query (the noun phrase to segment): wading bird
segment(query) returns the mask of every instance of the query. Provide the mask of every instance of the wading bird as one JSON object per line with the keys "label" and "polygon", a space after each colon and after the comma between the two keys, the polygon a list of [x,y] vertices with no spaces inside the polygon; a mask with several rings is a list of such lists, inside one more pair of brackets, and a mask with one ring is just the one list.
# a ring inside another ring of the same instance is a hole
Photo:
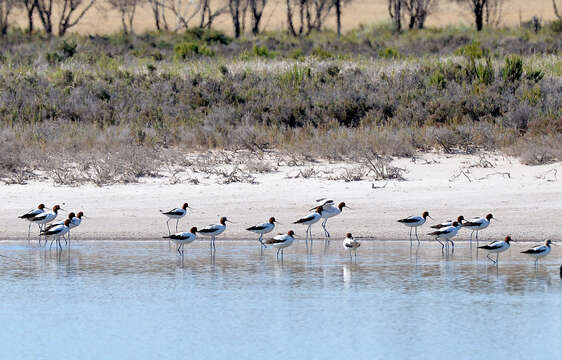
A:
{"label": "wading bird", "polygon": [[430,216],[428,211],[424,211],[422,215],[423,216],[412,216],[398,220],[396,220],[400,223],[404,224],[406,226],[410,227],[410,234],[409,232],[410,241],[412,241],[412,230],[415,229],[415,234],[417,241],[418,239],[418,245],[420,242],[417,231],[417,227],[422,226],[426,221],[427,217],[434,219]]}
{"label": "wading bird", "polygon": [[[55,239],[57,244],[58,248],[62,248],[60,241],[60,238],[69,231],[69,226],[71,221],[70,219],[66,219],[62,225],[58,225],[54,227],[49,230],[44,230],[40,233],[46,237],[44,238],[51,237],[52,237],[51,244]],[[47,239],[44,241],[47,242]]]}
{"label": "wading bird", "polygon": [[537,267],[539,258],[547,256],[550,253],[551,249],[551,245],[554,243],[550,240],[549,239],[545,240],[544,245],[537,246],[527,250],[520,252],[534,257],[535,257],[535,267],[536,265]]}
{"label": "wading bird", "polygon": [[513,241],[510,236],[506,236],[504,240],[502,241],[495,241],[483,246],[479,246],[480,250],[481,249],[487,250],[490,253],[496,253],[496,258],[495,262],[491,257],[490,259],[490,254],[487,254],[487,258],[495,264],[497,265],[499,260],[499,253],[503,252],[509,249],[510,247],[510,242],[512,242]]}
{"label": "wading bird", "polygon": [[357,254],[357,250],[360,246],[360,243],[354,239],[351,233],[346,233],[346,237],[343,241],[343,247],[349,251],[349,255],[351,260],[353,259],[352,255],[352,251],[354,252],[355,258],[356,259]]}
{"label": "wading bird", "polygon": [[[448,221],[438,224],[430,226],[430,228],[437,229],[439,229],[451,226],[454,221],[455,220],[448,220]],[[458,217],[456,221],[461,224],[463,224],[464,219],[465,220],[463,216],[462,215]]]}
{"label": "wading bird", "polygon": [[180,255],[183,256],[184,250],[183,248],[185,244],[189,244],[193,242],[196,238],[197,227],[192,227],[189,232],[182,232],[173,234],[166,236],[162,237],[169,239],[177,245],[177,250]]}
{"label": "wading bird", "polygon": [[[45,205],[43,204],[39,204],[37,208],[30,211],[18,217],[21,219],[24,219],[28,221],[29,221],[28,234],[27,238],[29,242],[30,236],[30,230],[32,222],[32,220],[31,219],[37,215],[41,214],[45,212]],[[42,225],[38,223],[39,231],[43,230],[42,229]]]}
{"label": "wading bird", "polygon": [[[334,204],[333,200],[326,200],[321,206],[323,210],[321,216],[323,220],[321,224],[324,231],[325,237],[329,238],[330,234],[326,228],[326,224],[329,218],[334,217],[342,213],[344,207],[350,208],[344,202],[340,202],[337,207]],[[317,208],[311,208],[310,211],[311,211]]]}
{"label": "wading bird", "polygon": [[246,230],[260,235],[258,240],[260,243],[261,250],[262,249],[266,246],[263,242],[263,235],[268,233],[274,230],[275,226],[276,220],[274,217],[270,217],[269,221],[265,223],[252,226],[246,229]]}
{"label": "wading bird", "polygon": [[485,216],[480,218],[476,217],[470,220],[465,221],[463,225],[466,228],[472,230],[470,239],[472,242],[472,237],[474,232],[476,232],[476,235],[477,245],[479,240],[478,236],[479,232],[479,231],[484,229],[488,227],[490,223],[491,219],[493,219],[497,221],[497,219],[495,219],[491,213]]}
{"label": "wading bird", "polygon": [[266,240],[264,244],[269,245],[277,249],[277,259],[279,259],[279,253],[281,253],[281,259],[283,262],[283,252],[284,248],[291,246],[294,240],[295,234],[293,230],[289,230],[287,234],[281,234],[277,235],[271,239]]}
{"label": "wading bird", "polygon": [[197,232],[203,235],[211,238],[210,245],[211,252],[213,255],[216,250],[215,243],[215,238],[226,230],[226,222],[232,222],[225,217],[221,217],[219,223],[220,224],[212,224],[205,227],[200,230],[197,230]]}
{"label": "wading bird", "polygon": [[[462,226],[461,224],[456,221],[454,222],[453,222],[451,226],[443,228],[433,232],[427,234],[430,235],[435,236],[435,240],[437,240],[442,246],[442,251],[447,243],[450,241],[454,251],[454,243],[451,239],[458,233],[458,231]],[[445,240],[445,244],[442,243],[441,240]]]}
{"label": "wading bird", "polygon": [[189,208],[188,203],[184,203],[182,207],[180,208],[175,208],[166,212],[160,210],[160,214],[161,213],[169,218],[168,219],[166,223],[167,225],[169,236],[171,233],[169,226],[169,222],[173,219],[176,219],[176,233],[178,230],[178,224],[180,219],[184,217],[187,213],[187,209]]}
{"label": "wading bird", "polygon": [[[52,211],[40,213],[29,220],[32,222],[41,225],[41,229],[45,225],[55,220],[58,214],[58,210],[63,210],[59,205],[55,205],[52,209]],[[39,244],[41,241],[41,231],[40,233]]]}
{"label": "wading bird", "polygon": [[306,233],[306,237],[305,239],[306,245],[307,250],[308,248],[308,240],[310,237],[310,246],[312,249],[312,237],[311,226],[316,223],[322,218],[323,208],[322,206],[318,206],[315,212],[311,213],[306,216],[295,221],[294,224],[297,224],[308,225]]}

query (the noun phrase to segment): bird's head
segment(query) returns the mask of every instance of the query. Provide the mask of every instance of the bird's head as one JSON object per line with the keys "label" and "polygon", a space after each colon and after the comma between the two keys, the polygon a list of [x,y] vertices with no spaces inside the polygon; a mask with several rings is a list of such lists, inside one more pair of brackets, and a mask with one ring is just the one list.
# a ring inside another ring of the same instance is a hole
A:
{"label": "bird's head", "polygon": [[191,233],[194,234],[197,232],[197,227],[192,227],[190,230]]}

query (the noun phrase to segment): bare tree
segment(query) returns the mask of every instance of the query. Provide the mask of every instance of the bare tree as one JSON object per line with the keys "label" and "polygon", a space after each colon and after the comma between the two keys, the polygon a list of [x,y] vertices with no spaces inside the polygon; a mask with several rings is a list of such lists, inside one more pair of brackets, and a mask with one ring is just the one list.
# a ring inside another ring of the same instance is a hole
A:
{"label": "bare tree", "polygon": [[8,26],[8,18],[11,12],[14,8],[16,4],[15,0],[0,0],[0,35],[2,35],[3,36],[7,34]]}
{"label": "bare tree", "polygon": [[252,21],[252,33],[254,34],[258,34],[260,30],[259,28],[261,19],[263,14],[263,12],[267,3],[267,0],[249,0],[248,2],[251,9]]}
{"label": "bare tree", "polygon": [[229,0],[229,4],[228,5],[230,14],[232,19],[234,30],[234,34],[236,38],[240,38],[241,33],[240,12],[242,3],[242,0]]}
{"label": "bare tree", "polygon": [[[58,26],[58,36],[64,36],[69,29],[74,26],[77,25],[86,13],[94,4],[96,0],[36,0],[36,7],[42,24],[45,31],[48,35],[52,34],[54,29],[53,20],[55,18],[59,19]],[[59,10],[59,13],[55,13],[55,9]]]}
{"label": "bare tree", "polygon": [[175,26],[174,31],[185,30],[191,27],[191,24],[199,21],[195,27],[204,28],[210,28],[217,16],[226,13],[227,5],[223,5],[213,10],[211,0],[161,0],[164,7],[165,8],[171,11],[175,18]]}
{"label": "bare tree", "polygon": [[402,0],[389,0],[388,3],[388,8],[389,14],[394,24],[395,30],[398,31],[398,32],[402,30],[401,17],[402,11],[401,6],[402,8]]}
{"label": "bare tree", "polygon": [[[293,36],[308,35],[313,30],[321,30],[324,23],[332,8],[335,7],[335,0],[286,0],[287,10],[287,18],[289,31]],[[298,11],[298,17],[295,16],[295,11]],[[341,15],[341,6],[340,8],[340,17]]]}
{"label": "bare tree", "polygon": [[28,19],[28,33],[31,34],[33,33],[34,25],[33,19],[33,15],[36,9],[37,4],[37,0],[20,0],[19,2],[25,9],[26,14]]}
{"label": "bare tree", "polygon": [[437,6],[439,0],[403,0],[404,9],[406,13],[409,18],[408,27],[410,29],[417,28],[423,30],[427,16],[433,12]]}
{"label": "bare tree", "polygon": [[454,0],[468,8],[471,12],[473,14],[477,31],[483,30],[485,9],[489,0]]}
{"label": "bare tree", "polygon": [[497,27],[499,26],[502,20],[503,13],[502,13],[504,2],[504,0],[488,0],[485,6],[485,12],[484,16],[485,20],[485,24],[488,26]]}
{"label": "bare tree", "polygon": [[161,0],[148,0],[149,3],[151,8],[155,24],[156,30],[161,31],[159,30],[165,29],[163,30],[168,30],[168,27],[167,20],[165,16],[164,5],[163,5]]}
{"label": "bare tree", "polygon": [[556,4],[556,0],[551,0],[553,1],[553,5],[554,13],[557,18],[562,21],[562,16],[559,12]]}
{"label": "bare tree", "polygon": [[110,7],[118,11],[119,11],[121,17],[122,29],[125,34],[134,33],[134,19],[136,11],[137,6],[140,4],[140,0],[107,0]]}

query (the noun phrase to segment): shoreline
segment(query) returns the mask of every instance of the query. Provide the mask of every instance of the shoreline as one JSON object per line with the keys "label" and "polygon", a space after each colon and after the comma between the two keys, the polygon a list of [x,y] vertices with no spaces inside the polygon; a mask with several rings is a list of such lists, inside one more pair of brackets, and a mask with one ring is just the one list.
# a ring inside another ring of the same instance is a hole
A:
{"label": "shoreline", "polygon": [[[356,181],[329,180],[340,170],[352,168],[358,164],[318,162],[295,167],[281,166],[273,173],[255,175],[256,184],[246,183],[219,184],[204,180],[198,185],[188,183],[169,185],[161,178],[144,178],[142,183],[98,187],[91,185],[72,187],[36,182],[25,185],[0,185],[3,210],[0,219],[0,228],[4,230],[0,240],[27,240],[28,222],[16,218],[41,202],[49,206],[59,203],[69,211],[84,211],[86,217],[81,226],[73,231],[76,241],[93,240],[123,241],[128,240],[158,240],[167,233],[166,218],[159,213],[187,202],[195,209],[180,221],[179,232],[194,226],[200,227],[217,222],[220,216],[228,216],[233,222],[216,241],[241,240],[252,241],[253,234],[246,231],[246,227],[266,221],[272,215],[282,223],[270,235],[292,229],[304,238],[306,227],[291,222],[308,213],[317,198],[330,198],[337,202],[344,201],[352,208],[329,220],[327,226],[333,240],[340,241],[348,231],[357,237],[370,238],[375,241],[408,241],[409,228],[397,223],[397,219],[429,211],[432,218],[417,231],[422,241],[433,240],[427,235],[431,225],[462,215],[467,219],[491,213],[500,220],[481,232],[481,242],[500,239],[509,234],[518,242],[536,242],[548,238],[558,241],[557,229],[562,228],[562,218],[552,215],[561,213],[562,186],[556,174],[561,168],[561,163],[536,166],[524,166],[516,159],[493,153],[485,154],[492,167],[478,167],[479,155],[447,155],[430,153],[417,155],[416,160],[402,158],[394,160],[392,165],[405,169],[404,180]],[[300,170],[315,168],[318,176],[309,178],[294,177]],[[320,224],[314,224],[312,230],[316,241],[322,241]],[[470,236],[468,231],[461,231],[457,241],[463,242]],[[32,239],[38,228],[32,225]],[[169,221],[174,232],[175,222]],[[61,213],[58,219],[65,217],[67,213]]]}

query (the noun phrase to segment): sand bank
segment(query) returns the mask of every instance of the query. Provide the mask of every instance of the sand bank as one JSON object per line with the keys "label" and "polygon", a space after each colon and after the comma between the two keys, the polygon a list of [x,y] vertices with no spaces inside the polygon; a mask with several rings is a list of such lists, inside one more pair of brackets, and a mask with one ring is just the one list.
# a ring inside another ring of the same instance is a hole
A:
{"label": "sand bank", "polygon": [[[560,238],[559,231],[562,227],[562,173],[560,163],[538,166],[525,166],[516,159],[497,154],[487,155],[484,162],[479,156],[463,155],[422,154],[415,159],[397,159],[392,165],[405,169],[404,180],[356,181],[330,180],[340,172],[355,165],[340,163],[317,163],[296,167],[279,167],[276,172],[256,176],[256,184],[244,183],[218,184],[210,179],[199,184],[168,184],[164,178],[147,178],[136,184],[103,186],[85,185],[77,187],[59,186],[43,182],[33,182],[26,185],[1,185],[0,239],[26,239],[27,222],[16,218],[41,202],[51,206],[57,202],[70,211],[83,210],[88,217],[80,228],[73,233],[73,238],[82,240],[121,239],[157,239],[167,233],[164,217],[159,212],[187,202],[195,209],[180,222],[180,230],[217,222],[220,215],[229,217],[236,224],[229,224],[223,239],[247,239],[255,237],[244,228],[274,216],[282,223],[278,228],[281,232],[292,228],[300,235],[304,235],[305,227],[291,223],[299,217],[306,214],[318,198],[329,197],[337,202],[344,201],[353,208],[328,221],[328,227],[333,237],[339,239],[348,231],[356,236],[371,237],[377,240],[407,240],[408,230],[395,220],[410,215],[419,215],[427,209],[434,219],[429,224],[463,215],[467,218],[492,213],[501,221],[492,225],[481,234],[484,240],[498,239],[508,234],[519,241],[537,241],[548,237],[556,241]],[[295,177],[301,170],[314,168],[317,175],[309,178]],[[320,237],[322,230],[318,224],[313,227],[314,236]],[[419,234],[429,233],[429,225],[424,225]],[[464,230],[458,240],[467,239],[469,232]]]}

